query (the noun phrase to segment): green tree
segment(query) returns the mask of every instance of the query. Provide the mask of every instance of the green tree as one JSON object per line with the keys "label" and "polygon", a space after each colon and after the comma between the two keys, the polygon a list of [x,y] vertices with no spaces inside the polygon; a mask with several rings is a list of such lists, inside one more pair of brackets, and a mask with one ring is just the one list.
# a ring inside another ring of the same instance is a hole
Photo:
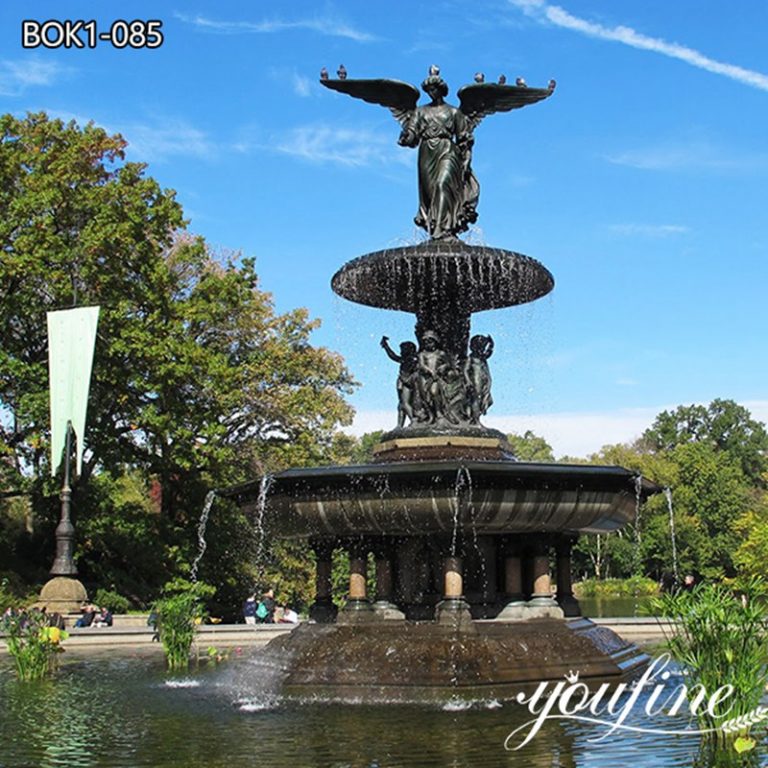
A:
{"label": "green tree", "polygon": [[735,564],[742,576],[749,577],[764,577],[768,555],[768,493],[763,491],[753,498],[753,504],[737,522],[735,527],[740,543],[734,555]]}
{"label": "green tree", "polygon": [[[333,451],[336,428],[351,421],[352,410],[343,398],[355,385],[339,355],[311,344],[311,334],[318,324],[303,308],[276,315],[270,295],[260,289],[254,261],[235,254],[213,254],[202,239],[178,233],[185,221],[172,191],[162,190],[139,163],[124,163],[124,140],[92,125],[63,124],[40,113],[21,119],[6,114],[0,121],[0,464],[31,491],[40,548],[35,561],[50,562],[53,527],[58,513],[55,483],[49,478],[46,310],[98,303],[102,308],[93,368],[84,472],[75,487],[74,506],[88,536],[80,542],[84,576],[124,584],[131,563],[150,569],[154,557],[181,569],[191,559],[196,522],[207,490],[287,466],[321,462]],[[237,562],[250,522],[224,504],[212,520],[212,530],[227,536],[214,575],[224,580],[245,582],[247,574]],[[152,510],[137,502],[120,478],[135,471],[146,493],[152,488]],[[140,560],[128,544],[131,537],[163,540]],[[144,574],[133,586],[140,591],[151,587]],[[87,481],[105,474],[94,486]]]}
{"label": "green tree", "polygon": [[738,526],[753,503],[754,491],[733,453],[720,450],[708,442],[683,442],[672,448],[653,452],[643,451],[641,441],[634,445],[607,445],[588,459],[590,463],[621,466],[634,471],[663,488],[671,488],[672,512],[664,494],[654,494],[638,508],[635,518],[616,534],[582,536],[575,549],[574,560],[578,572],[601,578],[629,576],[636,573],[659,579],[666,573],[671,574],[677,565],[678,575],[691,571],[711,580],[736,575],[734,556],[740,540]]}
{"label": "green tree", "polygon": [[518,460],[526,462],[554,462],[555,460],[552,448],[544,438],[537,435],[532,430],[527,430],[521,435],[514,433],[507,435],[507,439],[511,446],[514,454]]}
{"label": "green tree", "polygon": [[716,450],[726,452],[739,462],[744,473],[754,483],[761,484],[765,481],[762,476],[768,468],[768,434],[763,424],[753,419],[749,410],[732,400],[715,399],[707,406],[700,405],[680,406],[673,411],[665,411],[658,415],[653,424],[643,435],[639,443],[641,448],[651,451],[668,451],[686,443],[706,443]]}

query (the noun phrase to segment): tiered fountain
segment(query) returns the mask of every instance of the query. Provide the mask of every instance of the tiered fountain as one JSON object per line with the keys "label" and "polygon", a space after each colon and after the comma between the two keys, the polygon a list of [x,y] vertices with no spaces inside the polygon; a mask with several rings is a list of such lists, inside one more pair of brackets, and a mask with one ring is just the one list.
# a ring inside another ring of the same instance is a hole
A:
{"label": "tiered fountain", "polygon": [[[608,630],[582,618],[571,587],[571,548],[579,534],[615,532],[635,516],[638,503],[657,488],[620,467],[518,463],[502,433],[483,426],[480,420],[492,403],[489,364],[494,344],[490,336],[471,335],[471,313],[530,302],[553,290],[552,274],[536,260],[512,251],[466,244],[456,237],[475,221],[479,187],[470,167],[474,129],[484,116],[542,101],[554,92],[554,80],[544,89],[484,82],[481,75],[458,92],[459,108],[444,103],[448,88],[434,66],[422,85],[431,103],[418,107],[419,89],[398,81],[348,79],[342,67],[337,80],[321,74],[324,87],[388,107],[402,125],[399,144],[419,148],[419,210],[415,220],[431,237],[421,244],[375,252],[348,262],[332,279],[334,292],[357,303],[416,314],[415,342],[403,342],[395,352],[385,336],[380,344],[398,366],[398,426],[381,439],[372,464],[288,470],[273,476],[262,515],[270,536],[308,538],[317,558],[316,599],[309,616],[315,620],[271,644],[285,653],[285,692],[329,698],[421,699],[444,695],[507,696],[524,684],[560,677],[574,669],[585,679],[620,679],[644,666],[646,656]],[[347,604],[338,614],[331,599],[331,556],[336,547],[348,552],[350,576]],[[259,480],[227,491],[249,510],[264,503],[263,483]],[[367,595],[369,554],[375,561],[375,596]],[[550,572],[554,562],[557,588],[553,595]]]}

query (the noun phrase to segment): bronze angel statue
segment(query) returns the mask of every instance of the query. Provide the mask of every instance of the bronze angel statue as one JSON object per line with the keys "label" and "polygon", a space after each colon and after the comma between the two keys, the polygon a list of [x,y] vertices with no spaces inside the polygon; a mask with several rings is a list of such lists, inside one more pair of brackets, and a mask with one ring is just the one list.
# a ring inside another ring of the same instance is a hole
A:
{"label": "bronze angel statue", "polygon": [[321,73],[321,83],[328,88],[389,108],[402,127],[398,143],[403,146],[418,148],[419,210],[414,222],[436,240],[454,238],[476,221],[479,186],[471,167],[473,131],[485,116],[522,107],[547,98],[554,91],[555,83],[552,79],[546,89],[528,88],[520,78],[517,85],[506,85],[506,78],[502,77],[499,83],[486,83],[480,74],[475,76],[475,84],[464,86],[458,90],[459,108],[444,102],[449,88],[440,75],[439,68],[433,65],[421,87],[430,99],[428,104],[417,106],[420,94],[416,87],[405,82],[385,79],[348,79],[346,70],[339,71],[339,79],[329,79],[325,68]]}

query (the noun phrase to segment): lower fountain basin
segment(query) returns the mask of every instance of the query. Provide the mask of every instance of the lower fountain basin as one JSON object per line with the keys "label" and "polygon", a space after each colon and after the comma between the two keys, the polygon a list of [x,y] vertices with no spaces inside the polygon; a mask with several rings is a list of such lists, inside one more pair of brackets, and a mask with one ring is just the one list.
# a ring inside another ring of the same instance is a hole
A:
{"label": "lower fountain basin", "polygon": [[475,621],[464,631],[428,622],[382,622],[365,625],[305,625],[270,642],[263,652],[275,656],[283,667],[282,693],[286,696],[325,701],[363,701],[367,703],[424,702],[454,699],[511,699],[522,689],[548,681],[563,680],[565,675],[579,672],[579,679],[586,682],[623,681],[643,671],[649,656],[605,627],[599,627],[585,618],[571,620],[535,619],[527,622]]}
{"label": "lower fountain basin", "polygon": [[268,483],[256,481],[225,490],[222,495],[233,496],[244,509],[260,516],[272,535],[284,537],[389,535],[394,536],[434,534],[467,531],[477,534],[554,532],[567,533],[604,533],[617,530],[634,519],[637,502],[659,489],[627,469],[612,466],[537,464],[508,461],[473,461],[445,460],[294,469],[275,474]]}

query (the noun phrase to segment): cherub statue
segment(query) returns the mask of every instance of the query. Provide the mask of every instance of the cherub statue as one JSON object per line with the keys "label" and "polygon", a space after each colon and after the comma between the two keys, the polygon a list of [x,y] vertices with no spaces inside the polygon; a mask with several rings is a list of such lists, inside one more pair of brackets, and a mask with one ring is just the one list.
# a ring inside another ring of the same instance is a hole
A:
{"label": "cherub statue", "polygon": [[418,147],[419,210],[414,222],[426,230],[433,239],[449,239],[464,231],[476,220],[479,186],[471,168],[471,152],[474,141],[473,132],[482,119],[489,114],[509,111],[547,98],[554,91],[555,83],[552,79],[546,89],[529,88],[524,85],[510,85],[480,81],[460,88],[457,94],[461,105],[457,108],[444,102],[449,87],[441,77],[439,68],[433,65],[421,86],[430,99],[430,103],[418,107],[419,92],[416,87],[401,81],[382,79],[328,79],[327,74],[319,80],[324,86],[360,99],[389,108],[402,127],[398,143],[403,146]]}
{"label": "cherub statue", "polygon": [[424,412],[426,423],[434,423],[441,419],[446,419],[448,411],[445,390],[446,377],[451,368],[451,362],[446,352],[440,348],[440,340],[438,334],[428,329],[421,336],[421,345],[418,355],[418,382],[420,398]]}
{"label": "cherub statue", "polygon": [[385,351],[389,358],[400,365],[397,382],[398,402],[398,427],[402,428],[405,424],[406,417],[413,423],[416,400],[418,381],[418,357],[416,344],[409,341],[401,342],[399,355],[393,351],[389,344],[388,336],[382,336],[380,344]]}
{"label": "cherub statue", "polygon": [[472,423],[478,424],[481,416],[485,414],[493,402],[491,394],[491,375],[487,360],[493,354],[494,342],[490,335],[477,334],[469,341],[470,353],[464,364],[464,375],[468,394],[470,417]]}

